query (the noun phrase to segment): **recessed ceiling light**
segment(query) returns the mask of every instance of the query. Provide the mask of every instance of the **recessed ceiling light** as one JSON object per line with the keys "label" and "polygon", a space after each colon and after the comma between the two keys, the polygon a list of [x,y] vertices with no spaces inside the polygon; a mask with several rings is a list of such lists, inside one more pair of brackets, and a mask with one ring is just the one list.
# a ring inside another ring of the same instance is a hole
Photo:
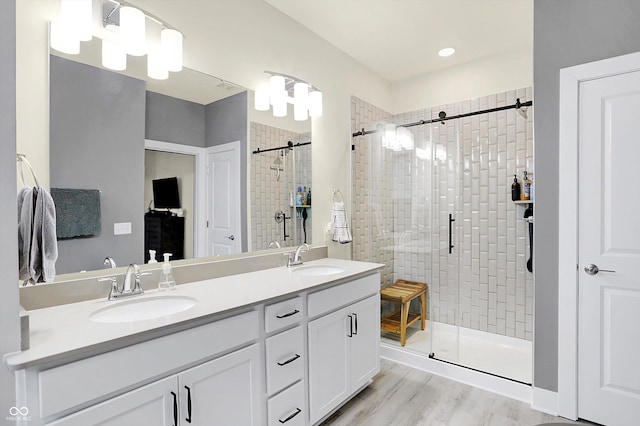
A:
{"label": "recessed ceiling light", "polygon": [[447,57],[453,55],[455,52],[455,50],[456,49],[448,47],[450,48],[445,48],[441,49],[438,53],[439,56],[443,57]]}

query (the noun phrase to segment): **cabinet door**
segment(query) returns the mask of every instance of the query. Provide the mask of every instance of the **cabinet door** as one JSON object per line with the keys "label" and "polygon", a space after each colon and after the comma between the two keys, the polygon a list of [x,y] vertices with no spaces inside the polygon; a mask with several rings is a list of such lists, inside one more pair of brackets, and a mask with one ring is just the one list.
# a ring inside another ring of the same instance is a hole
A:
{"label": "cabinet door", "polygon": [[310,416],[311,423],[315,423],[341,403],[350,394],[349,383],[348,338],[349,330],[348,312],[346,308],[311,321],[308,325],[309,353],[309,382]]}
{"label": "cabinet door", "polygon": [[[174,396],[177,391],[177,376],[171,376],[129,392],[58,420],[47,424],[53,426],[82,426],[98,424],[102,426],[128,426],[147,425],[170,426],[174,425]],[[175,410],[178,409],[176,400]]]}
{"label": "cabinet door", "polygon": [[253,345],[208,362],[178,374],[180,397],[180,424],[203,425],[243,425],[250,426],[261,425],[264,411],[261,407],[261,397],[263,386],[261,380],[262,373],[258,343]]}
{"label": "cabinet door", "polygon": [[354,320],[354,330],[353,337],[349,339],[350,347],[350,366],[351,390],[355,391],[364,385],[379,372],[379,341],[380,337],[379,324],[380,306],[379,295],[376,295],[355,304],[349,308]]}

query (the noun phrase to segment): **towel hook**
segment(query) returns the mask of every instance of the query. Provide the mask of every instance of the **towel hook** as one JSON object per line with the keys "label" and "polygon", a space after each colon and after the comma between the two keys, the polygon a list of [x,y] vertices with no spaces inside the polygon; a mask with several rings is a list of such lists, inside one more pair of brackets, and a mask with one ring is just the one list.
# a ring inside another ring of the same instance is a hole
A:
{"label": "towel hook", "polygon": [[26,185],[26,183],[23,172],[22,163],[26,164],[34,180],[36,186],[38,187],[40,186],[35,173],[30,163],[27,159],[25,154],[23,154],[17,153],[17,162],[18,162],[20,166],[19,168],[21,179],[24,185]]}

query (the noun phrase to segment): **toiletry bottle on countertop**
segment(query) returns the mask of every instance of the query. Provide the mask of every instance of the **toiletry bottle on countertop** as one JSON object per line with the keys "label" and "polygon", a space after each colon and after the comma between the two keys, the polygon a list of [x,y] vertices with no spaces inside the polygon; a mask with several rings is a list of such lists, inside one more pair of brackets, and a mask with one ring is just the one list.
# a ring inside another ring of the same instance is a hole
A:
{"label": "toiletry bottle on countertop", "polygon": [[517,175],[514,174],[514,179],[511,187],[512,195],[512,201],[515,201],[520,200],[521,190],[520,184],[518,183],[517,179]]}
{"label": "toiletry bottle on countertop", "polygon": [[158,291],[166,291],[175,289],[176,283],[172,276],[171,272],[172,268],[171,264],[169,262],[169,258],[173,255],[170,253],[164,253],[164,262],[162,265],[162,270],[161,277],[158,284]]}
{"label": "toiletry bottle on countertop", "polygon": [[527,175],[527,171],[523,171],[522,184],[522,191],[520,197],[521,200],[530,200],[530,193],[531,179],[530,181]]}
{"label": "toiletry bottle on countertop", "polygon": [[148,264],[153,264],[157,263],[156,254],[156,250],[149,249],[149,259]]}

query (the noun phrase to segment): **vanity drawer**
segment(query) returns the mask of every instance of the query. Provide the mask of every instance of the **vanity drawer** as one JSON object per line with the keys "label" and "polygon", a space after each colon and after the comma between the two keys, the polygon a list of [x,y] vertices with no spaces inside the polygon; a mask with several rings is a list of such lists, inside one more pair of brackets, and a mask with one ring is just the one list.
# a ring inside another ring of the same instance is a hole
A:
{"label": "vanity drawer", "polygon": [[257,339],[259,330],[258,315],[256,310],[222,319],[200,326],[87,358],[57,367],[38,372],[39,395],[45,396],[40,399],[40,416],[46,420],[59,413],[68,412],[77,407],[82,408],[131,389],[142,383],[162,377],[168,372],[211,357],[230,349],[246,344]]}
{"label": "vanity drawer", "polygon": [[307,415],[304,410],[305,409],[304,398],[304,391],[303,382],[300,382],[276,396],[268,400],[268,426],[282,426],[283,424],[289,426],[304,426]]}
{"label": "vanity drawer", "polygon": [[312,318],[329,312],[350,304],[357,301],[378,293],[380,289],[380,282],[379,273],[375,273],[352,281],[340,284],[330,288],[309,294],[308,299],[308,317]]}
{"label": "vanity drawer", "polygon": [[303,301],[302,297],[297,297],[269,305],[265,307],[265,329],[266,333],[271,333],[297,323],[302,319]]}
{"label": "vanity drawer", "polygon": [[305,361],[303,351],[304,347],[303,332],[301,325],[294,328],[271,337],[266,340],[266,363],[267,391],[268,395],[272,395],[289,385],[303,378]]}

